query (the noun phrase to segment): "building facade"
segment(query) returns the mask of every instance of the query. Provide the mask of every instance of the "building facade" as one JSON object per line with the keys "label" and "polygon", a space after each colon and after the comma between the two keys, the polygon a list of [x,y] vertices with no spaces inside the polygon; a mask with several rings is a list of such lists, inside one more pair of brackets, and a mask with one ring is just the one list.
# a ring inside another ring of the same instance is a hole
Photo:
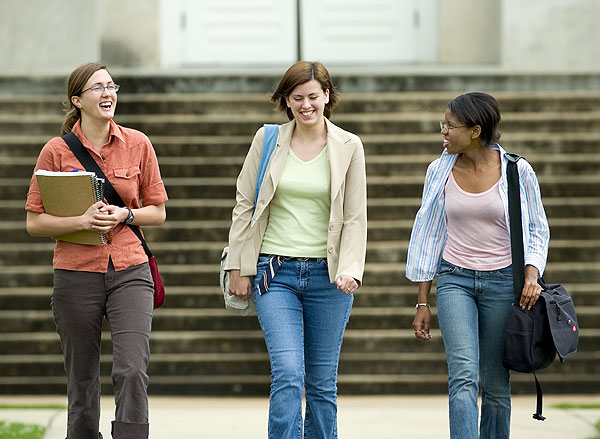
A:
{"label": "building facade", "polygon": [[600,29],[595,23],[600,14],[600,0],[531,0],[525,3],[514,0],[151,0],[0,0],[3,12],[0,18],[0,72],[66,71],[88,60],[100,60],[114,67],[161,69],[196,67],[282,67],[299,59],[320,60],[331,66],[465,67],[484,66],[514,70],[600,70]]}

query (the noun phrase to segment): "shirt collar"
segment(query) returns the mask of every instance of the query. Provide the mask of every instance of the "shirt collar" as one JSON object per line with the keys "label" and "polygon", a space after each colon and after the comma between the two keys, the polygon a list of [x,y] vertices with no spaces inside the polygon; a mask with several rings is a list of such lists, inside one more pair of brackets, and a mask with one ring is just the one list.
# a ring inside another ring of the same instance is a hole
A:
{"label": "shirt collar", "polygon": [[111,120],[110,123],[110,127],[109,144],[112,138],[113,136],[117,137],[124,145],[126,143],[121,128],[113,121],[115,120]]}
{"label": "shirt collar", "polygon": [[[121,129],[114,121],[115,120],[110,120],[110,127],[109,138],[107,144],[111,144],[113,140],[113,136],[120,140],[124,145],[126,144],[125,139],[123,133]],[[73,125],[72,131],[81,139],[87,140],[81,128],[81,118]]]}

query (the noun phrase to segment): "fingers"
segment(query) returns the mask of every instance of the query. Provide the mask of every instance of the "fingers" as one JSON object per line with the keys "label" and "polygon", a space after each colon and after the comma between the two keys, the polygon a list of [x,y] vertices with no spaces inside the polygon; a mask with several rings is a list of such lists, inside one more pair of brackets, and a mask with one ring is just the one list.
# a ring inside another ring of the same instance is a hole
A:
{"label": "fingers", "polygon": [[359,286],[357,281],[353,277],[346,275],[341,275],[337,278],[336,283],[337,289],[342,291],[347,294],[353,294],[357,290]]}
{"label": "fingers", "polygon": [[531,282],[526,280],[521,296],[519,304],[522,309],[530,309],[536,303],[539,298],[542,288],[539,284]]}
{"label": "fingers", "polygon": [[234,295],[238,297],[243,300],[247,300],[252,293],[252,286],[250,280],[247,276],[241,276],[237,275],[230,278],[229,293],[230,295]]}
{"label": "fingers", "polygon": [[426,330],[422,329],[418,331],[415,331],[415,337],[418,339],[426,341],[430,341],[432,338],[431,334]]}
{"label": "fingers", "polygon": [[106,233],[110,231],[120,223],[116,215],[94,214],[92,219],[90,221],[91,230],[101,233]]}
{"label": "fingers", "polygon": [[430,313],[429,308],[425,308],[425,310],[419,308],[413,322],[413,326],[415,337],[418,339],[426,341],[431,341],[432,337],[430,333]]}

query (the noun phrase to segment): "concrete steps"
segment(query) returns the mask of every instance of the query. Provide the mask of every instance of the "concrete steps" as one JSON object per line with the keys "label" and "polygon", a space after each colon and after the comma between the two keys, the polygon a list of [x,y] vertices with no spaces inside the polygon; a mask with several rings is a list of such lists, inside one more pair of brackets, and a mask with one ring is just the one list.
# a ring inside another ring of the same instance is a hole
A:
{"label": "concrete steps", "polygon": [[[167,376],[177,374],[192,376],[196,375],[205,376],[213,375],[233,377],[237,374],[243,375],[268,376],[270,371],[267,352],[251,353],[235,353],[231,354],[220,352],[204,354],[200,353],[190,354],[165,354],[153,353],[149,369],[149,376]],[[417,369],[423,374],[432,375],[443,375],[446,371],[444,352],[432,353],[368,353],[362,352],[350,353],[345,350],[341,356],[340,375],[364,375],[377,377],[381,375],[408,374]],[[62,354],[53,355],[31,355],[3,356],[0,360],[0,376],[6,377],[33,376],[43,375],[59,377],[65,373]],[[567,363],[553,365],[547,372],[556,372],[574,375],[585,374],[587,370],[586,363],[595,359],[593,355],[582,353]],[[106,354],[101,357],[101,374],[110,376],[112,365],[112,355]]]}
{"label": "concrete steps", "polygon": [[[431,74],[423,77],[378,76],[374,79],[350,74],[341,78],[345,93],[332,121],[360,135],[365,145],[368,181],[369,240],[364,285],[356,296],[341,356],[339,393],[447,393],[447,380],[442,341],[434,318],[432,343],[418,343],[411,330],[417,287],[403,276],[408,240],[420,199],[426,166],[442,152],[438,122],[448,101],[458,93],[449,91],[468,83],[470,89],[483,82],[499,98],[503,114],[501,144],[531,161],[539,178],[552,235],[546,281],[564,283],[575,299],[581,330],[579,353],[563,365],[556,363],[540,374],[546,393],[600,391],[600,299],[596,293],[600,275],[600,146],[600,84],[595,77],[571,75],[563,83],[587,85],[586,91],[568,91],[553,75],[529,77],[483,77],[459,76],[450,81]],[[159,228],[145,228],[145,233],[158,260],[167,289],[167,305],[154,313],[150,391],[154,394],[266,395],[269,386],[268,363],[264,342],[256,318],[240,318],[224,310],[217,282],[218,258],[227,238],[235,192],[235,180],[255,130],[266,122],[286,122],[282,115],[274,112],[266,91],[278,80],[267,75],[233,78],[149,76],[140,81],[124,76],[120,96],[117,122],[146,131],[155,146],[170,199],[167,205],[167,222]],[[52,241],[29,237],[24,230],[24,201],[35,160],[43,144],[60,129],[62,94],[25,94],[25,90],[62,93],[62,85],[49,79],[0,78],[0,212],[0,240],[3,251],[0,255],[0,393],[65,393],[65,382],[61,352],[50,309]],[[110,392],[110,332],[105,324],[102,365],[104,392]],[[532,376],[515,374],[512,381],[513,393],[534,393]],[[418,89],[429,83],[428,92],[398,92],[409,81]],[[205,93],[197,87],[210,81],[220,93]],[[11,93],[3,93],[2,84],[12,84]]]}
{"label": "concrete steps", "polygon": [[[514,72],[492,68],[475,68],[469,66],[465,68],[428,68],[414,69],[403,67],[394,67],[375,69],[371,67],[355,68],[332,68],[331,73],[337,87],[345,93],[352,93],[437,92],[458,94],[468,90],[479,90],[501,92],[551,93],[581,91],[589,93],[600,91],[600,75],[594,72],[555,71],[551,72]],[[186,69],[174,71],[111,70],[121,86],[121,94],[174,93],[182,94],[199,93],[252,93],[265,94],[272,90],[281,77],[281,68],[244,68],[235,70],[218,68]],[[52,94],[63,95],[65,86],[65,75],[25,75],[1,74],[0,79],[0,95],[13,96]]]}
{"label": "concrete steps", "polygon": [[[241,319],[224,309],[218,308],[191,309],[187,308],[166,308],[155,315],[152,326],[154,331],[229,330],[260,330],[257,319],[253,318]],[[357,307],[353,310],[347,329],[368,330],[401,330],[411,327],[414,316],[414,307]],[[51,310],[0,310],[0,323],[4,332],[51,331],[55,330]],[[600,328],[600,306],[585,306],[577,309],[578,322],[581,328]],[[437,327],[437,322],[432,322],[432,327]]]}
{"label": "concrete steps", "polygon": [[[118,123],[147,133],[151,132],[161,135],[241,135],[254,132],[265,123],[282,123],[287,120],[280,114],[224,114],[212,113],[202,115],[188,114],[122,115],[115,118]],[[399,112],[393,113],[337,114],[331,118],[333,122],[352,132],[365,134],[410,132],[415,133],[429,133],[439,131],[440,113],[410,113]],[[572,112],[564,113],[557,112],[533,112],[511,113],[503,115],[500,129],[506,131],[522,131],[526,130],[550,132],[579,132],[600,131],[600,111]],[[36,114],[28,116],[26,120],[20,115],[0,114],[0,131],[10,135],[26,132],[36,135],[44,134],[57,135],[62,121],[61,115]]]}
{"label": "concrete steps", "polygon": [[[167,157],[209,157],[213,156],[226,157],[243,157],[247,152],[252,133],[248,135],[201,136],[197,135],[185,136],[152,136],[152,141],[160,161]],[[503,132],[501,143],[510,150],[527,157],[531,154],[556,153],[574,154],[596,152],[598,136],[593,132],[561,133],[537,133],[533,138],[531,133],[526,132]],[[368,158],[372,155],[385,154],[424,154],[437,155],[441,153],[440,135],[436,132],[417,134],[398,133],[361,135]],[[0,157],[36,157],[49,137],[41,135],[5,135],[0,140]]]}
{"label": "concrete steps", "polygon": [[[195,199],[169,199],[169,220],[183,221],[189,218],[206,218],[211,217],[229,221],[231,217],[231,212],[234,206],[234,200],[214,198],[199,198]],[[557,197],[543,197],[546,214],[551,218],[596,217],[600,217],[600,197],[573,197],[569,198]],[[372,197],[367,200],[368,218],[373,220],[413,219],[420,205],[421,199],[417,197],[409,198],[378,198]],[[0,209],[3,213],[3,219],[10,221],[22,221],[25,215],[24,208],[24,201],[20,199],[8,200],[0,200]]]}
{"label": "concrete steps", "polygon": [[[176,177],[183,178],[193,178],[199,175],[219,178],[224,177],[237,178],[243,163],[243,157],[165,157],[160,160],[161,172],[164,178]],[[600,159],[597,154],[591,153],[576,154],[530,155],[526,157],[536,171],[536,175],[596,175],[600,166]],[[367,175],[385,176],[423,174],[426,170],[429,163],[439,156],[434,154],[404,155],[381,154],[368,158],[366,162]],[[17,178],[29,172],[35,165],[36,157],[4,157],[0,166],[0,171],[5,178]]]}
{"label": "concrete steps", "polygon": [[[208,114],[212,113],[229,114],[243,114],[268,113],[275,107],[270,101],[270,93],[191,93],[187,94],[159,93],[129,94],[120,91],[118,102],[120,114]],[[336,113],[359,113],[437,112],[457,95],[452,92],[425,92],[360,93],[343,93],[343,99],[336,109]],[[525,101],[521,92],[498,92],[492,93],[501,101],[501,112],[560,111],[596,111],[600,106],[600,92],[530,92]],[[21,96],[0,96],[0,113],[35,114],[62,114],[63,94],[44,94]]]}
{"label": "concrete steps", "polygon": [[[153,247],[153,252],[160,260],[161,264],[177,264],[192,260],[207,261],[218,259],[226,242],[183,241],[185,242],[176,242],[156,243]],[[550,262],[565,260],[573,262],[600,262],[600,240],[590,239],[564,240],[554,239],[550,246],[549,257]],[[8,243],[3,246],[3,253],[0,257],[0,261],[7,264],[30,266],[46,265],[52,260],[53,244],[41,242],[30,245],[28,254],[23,254],[23,245],[18,243]],[[389,240],[377,241],[371,240],[367,246],[367,259],[372,262],[380,263],[385,262],[394,262],[401,263],[406,262],[406,256],[408,244],[406,240]]]}

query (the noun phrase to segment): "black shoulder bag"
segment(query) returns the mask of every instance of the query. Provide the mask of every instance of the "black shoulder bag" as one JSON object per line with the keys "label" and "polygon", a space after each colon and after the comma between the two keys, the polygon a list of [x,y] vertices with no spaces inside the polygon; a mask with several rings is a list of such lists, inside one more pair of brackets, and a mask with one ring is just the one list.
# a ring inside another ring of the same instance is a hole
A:
{"label": "black shoulder bag", "polygon": [[[99,178],[104,178],[105,182],[104,187],[105,197],[110,204],[126,207],[126,205],[103,172],[76,135],[72,131],[62,136],[62,137],[78,160],[87,171],[94,172]],[[129,224],[127,225],[139,239],[148,258],[149,265],[154,283],[154,309],[162,306],[165,300],[165,291],[163,283],[159,273],[156,259],[147,245],[139,227]]]}
{"label": "black shoulder bag", "polygon": [[541,277],[538,282],[543,289],[538,300],[530,310],[523,310],[519,305],[525,277],[525,269],[518,167],[517,162],[522,157],[512,154],[506,154],[509,160],[507,169],[509,216],[511,244],[514,297],[511,314],[508,320],[504,337],[503,354],[503,364],[505,368],[519,372],[534,374],[537,396],[537,406],[533,418],[542,421],[546,418],[542,416],[542,391],[535,372],[550,365],[558,353],[561,363],[567,357],[577,351],[579,331],[573,302],[563,285],[547,285]]}

